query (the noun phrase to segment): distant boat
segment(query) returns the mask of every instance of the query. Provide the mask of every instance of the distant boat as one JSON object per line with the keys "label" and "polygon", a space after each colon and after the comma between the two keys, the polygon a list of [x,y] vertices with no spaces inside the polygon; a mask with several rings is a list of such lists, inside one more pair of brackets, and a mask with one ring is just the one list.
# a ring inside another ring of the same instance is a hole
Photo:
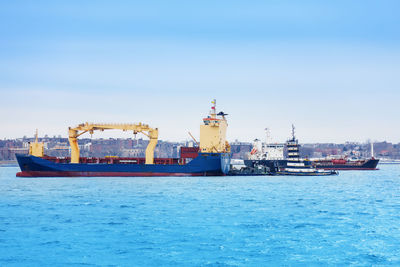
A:
{"label": "distant boat", "polygon": [[353,160],[345,158],[335,159],[331,159],[327,158],[325,159],[321,159],[313,160],[312,162],[314,166],[318,169],[333,170],[377,170],[377,166],[379,162],[379,159],[372,158],[368,159],[359,159]]}
{"label": "distant boat", "polygon": [[313,165],[318,169],[333,170],[377,170],[377,166],[380,160],[374,158],[374,154],[373,143],[371,143],[371,158],[367,159],[363,159],[355,158],[355,159],[344,157],[338,158],[334,158],[316,159],[312,161]]}
{"label": "distant boat", "polygon": [[308,176],[318,176],[335,175],[339,172],[332,170],[324,170],[315,168],[311,163],[311,161],[301,159],[299,155],[299,146],[298,141],[295,137],[295,129],[293,124],[292,127],[292,138],[288,140],[286,144],[288,156],[287,157],[287,162],[285,167],[279,169],[276,173],[278,175],[285,175]]}

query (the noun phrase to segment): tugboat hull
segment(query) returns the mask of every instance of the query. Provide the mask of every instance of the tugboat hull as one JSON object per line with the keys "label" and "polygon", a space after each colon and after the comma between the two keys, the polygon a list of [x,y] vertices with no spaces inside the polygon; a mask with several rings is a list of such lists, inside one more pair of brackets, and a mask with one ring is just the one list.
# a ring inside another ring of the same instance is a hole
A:
{"label": "tugboat hull", "polygon": [[276,172],[276,175],[282,175],[299,176],[325,176],[334,175],[338,175],[338,173],[337,171],[333,171],[313,172],[295,172],[283,171],[280,171]]}

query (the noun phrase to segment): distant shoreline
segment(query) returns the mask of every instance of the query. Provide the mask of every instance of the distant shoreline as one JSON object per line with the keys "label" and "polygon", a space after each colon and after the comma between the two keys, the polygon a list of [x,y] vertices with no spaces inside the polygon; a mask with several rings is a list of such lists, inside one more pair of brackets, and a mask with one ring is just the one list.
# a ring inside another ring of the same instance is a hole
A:
{"label": "distant shoreline", "polygon": [[5,161],[0,161],[0,167],[18,167],[18,164],[16,160],[3,160]]}

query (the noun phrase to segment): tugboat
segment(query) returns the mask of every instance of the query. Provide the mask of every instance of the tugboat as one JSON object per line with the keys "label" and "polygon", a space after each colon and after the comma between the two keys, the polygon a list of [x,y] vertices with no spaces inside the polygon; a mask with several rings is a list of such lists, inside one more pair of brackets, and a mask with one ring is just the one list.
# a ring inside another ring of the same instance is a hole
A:
{"label": "tugboat", "polygon": [[298,141],[295,136],[295,128],[292,124],[292,138],[287,141],[286,145],[288,154],[286,167],[280,169],[275,173],[278,175],[285,175],[308,176],[320,176],[333,175],[337,175],[339,172],[332,170],[327,171],[322,169],[316,169],[309,160],[304,160],[300,159],[299,152],[299,146]]}

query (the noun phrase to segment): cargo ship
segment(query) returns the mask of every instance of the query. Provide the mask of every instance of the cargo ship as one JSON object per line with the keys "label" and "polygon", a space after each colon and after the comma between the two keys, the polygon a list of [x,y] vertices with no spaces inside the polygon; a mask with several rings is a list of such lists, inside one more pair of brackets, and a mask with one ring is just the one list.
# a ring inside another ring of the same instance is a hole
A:
{"label": "cargo ship", "polygon": [[[36,134],[36,141],[29,144],[29,155],[16,155],[17,160],[21,171],[16,174],[17,177],[111,177],[154,176],[220,176],[225,175],[229,172],[230,164],[230,146],[226,139],[227,122],[225,113],[216,111],[216,102],[214,99],[209,115],[203,119],[203,123],[200,127],[200,142],[198,147],[192,148],[182,148],[180,158],[154,158],[154,152],[158,139],[158,129],[150,127],[146,124],[106,124],[84,123],[68,130],[71,152],[71,156],[65,158],[44,156],[44,143],[38,141]],[[97,130],[103,131],[109,129],[119,129],[125,131],[131,131],[135,134],[142,133],[149,137],[150,141],[146,149],[145,158],[124,158],[120,157],[92,158],[80,157],[78,142],[77,138],[84,133],[92,133]]]}
{"label": "cargo ship", "polygon": [[321,168],[329,170],[377,170],[377,166],[380,160],[374,158],[374,150],[373,143],[371,143],[371,158],[367,159],[362,159],[356,158],[354,159],[345,157],[337,158],[314,159],[312,162],[313,166],[319,169]]}
{"label": "cargo ship", "polygon": [[373,156],[372,158],[366,159],[357,159],[353,160],[345,158],[335,159],[323,159],[313,160],[312,163],[315,167],[319,169],[336,170],[377,170],[377,166],[379,162],[379,159],[375,159]]}

